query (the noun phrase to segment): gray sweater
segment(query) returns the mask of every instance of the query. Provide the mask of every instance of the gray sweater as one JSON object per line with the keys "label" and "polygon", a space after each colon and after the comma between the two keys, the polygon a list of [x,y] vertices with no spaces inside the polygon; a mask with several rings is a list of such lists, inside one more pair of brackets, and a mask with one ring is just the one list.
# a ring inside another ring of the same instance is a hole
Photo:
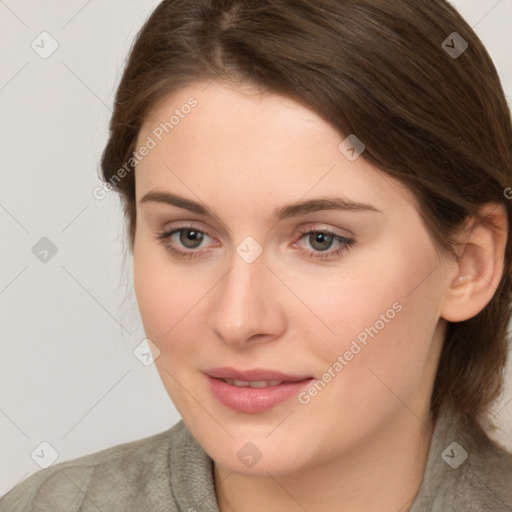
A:
{"label": "gray sweater", "polygon": [[[182,420],[167,431],[136,441],[118,445],[98,452],[60,463],[37,472],[16,486],[0,499],[0,512],[195,512],[218,512],[214,483],[212,460],[197,442]],[[512,512],[512,455],[496,446],[480,431],[466,422],[463,417],[445,411],[437,421],[431,441],[423,483],[409,512],[431,511],[438,512]]]}

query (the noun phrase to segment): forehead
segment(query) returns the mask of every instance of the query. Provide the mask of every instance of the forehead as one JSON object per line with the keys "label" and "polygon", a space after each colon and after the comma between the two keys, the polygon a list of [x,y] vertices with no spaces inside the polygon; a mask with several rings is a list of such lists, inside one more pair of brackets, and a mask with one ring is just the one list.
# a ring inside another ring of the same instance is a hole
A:
{"label": "forehead", "polygon": [[[194,109],[196,118],[203,117],[207,119],[216,116],[220,111],[228,116],[238,114],[241,108],[248,111],[256,109],[260,116],[268,116],[275,120],[278,116],[283,115],[285,109],[300,112],[304,117],[309,116],[312,120],[317,117],[315,113],[304,105],[285,95],[267,91],[247,83],[234,83],[219,79],[208,82],[193,82],[166,95],[152,107],[146,116],[145,121],[151,124],[158,121],[174,112],[175,108],[185,105],[190,98],[196,98],[198,105]],[[275,112],[276,105],[280,112]]]}
{"label": "forehead", "polygon": [[285,96],[260,91],[248,86],[237,86],[215,81],[211,83],[195,83],[168,95],[151,110],[144,123],[138,137],[137,148],[150,139],[155,146],[136,166],[137,199],[153,188],[193,192],[200,197],[213,195],[219,200],[224,195],[231,198],[235,194],[248,200],[257,195],[261,201],[272,198],[276,200],[296,200],[308,194],[350,193],[352,200],[372,200],[385,209],[384,203],[396,201],[396,191],[412,200],[406,189],[397,183],[390,187],[391,179],[362,158],[350,161],[339,148],[344,138],[336,130],[313,111]]}
{"label": "forehead", "polygon": [[[231,142],[243,142],[242,149],[247,150],[259,143],[267,143],[266,151],[271,150],[275,145],[268,142],[278,136],[279,145],[285,150],[295,142],[300,142],[299,146],[294,149],[298,152],[314,144],[315,135],[325,138],[327,133],[335,143],[340,137],[333,127],[322,120],[316,113],[288,97],[258,90],[248,85],[236,85],[218,81],[207,83],[195,83],[166,96],[152,108],[145,120],[140,135],[144,135],[160,128],[164,130],[163,137],[174,140],[176,144],[184,138],[198,147],[203,147],[214,141],[215,145],[222,140],[224,148]],[[231,136],[233,139],[221,139],[222,135]],[[235,150],[236,146],[232,144],[231,151]],[[260,150],[260,157],[264,157],[264,153]]]}

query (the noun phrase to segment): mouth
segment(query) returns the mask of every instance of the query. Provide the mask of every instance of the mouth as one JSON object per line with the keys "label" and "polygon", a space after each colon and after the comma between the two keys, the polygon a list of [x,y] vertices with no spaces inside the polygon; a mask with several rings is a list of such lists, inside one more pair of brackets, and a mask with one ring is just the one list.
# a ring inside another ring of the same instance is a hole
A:
{"label": "mouth", "polygon": [[258,388],[273,387],[281,384],[286,381],[247,381],[231,379],[220,379],[229,384],[238,387],[245,387]]}
{"label": "mouth", "polygon": [[261,413],[269,410],[289,400],[294,397],[315,379],[311,376],[290,375],[271,370],[257,369],[242,371],[231,368],[215,368],[205,372],[211,394],[223,405],[238,412],[251,413]]}
{"label": "mouth", "polygon": [[212,377],[232,381],[256,383],[259,382],[279,383],[286,382],[298,382],[313,377],[310,375],[303,375],[287,374],[279,371],[257,368],[245,370],[241,370],[231,367],[220,367],[207,370],[205,373]]}

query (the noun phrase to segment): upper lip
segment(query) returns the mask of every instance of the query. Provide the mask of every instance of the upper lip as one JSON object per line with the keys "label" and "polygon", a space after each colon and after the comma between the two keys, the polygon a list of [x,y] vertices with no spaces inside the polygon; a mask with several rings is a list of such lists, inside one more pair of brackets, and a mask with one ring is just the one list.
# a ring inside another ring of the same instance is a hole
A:
{"label": "upper lip", "polygon": [[311,378],[311,376],[285,374],[281,372],[267,369],[257,368],[245,370],[239,370],[229,367],[218,367],[207,370],[205,373],[211,377],[223,379],[231,379],[243,381],[276,381],[299,382]]}

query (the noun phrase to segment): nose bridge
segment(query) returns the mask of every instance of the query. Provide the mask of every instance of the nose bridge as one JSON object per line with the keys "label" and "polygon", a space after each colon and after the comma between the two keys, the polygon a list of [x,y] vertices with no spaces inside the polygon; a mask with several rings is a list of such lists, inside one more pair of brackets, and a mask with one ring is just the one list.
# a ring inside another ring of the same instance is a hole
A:
{"label": "nose bridge", "polygon": [[267,261],[262,253],[254,257],[254,249],[249,241],[246,246],[243,241],[237,248],[230,261],[230,268],[218,285],[209,320],[210,326],[223,341],[234,345],[243,346],[245,342],[255,335],[276,335],[280,327],[280,323],[278,317],[279,313],[275,299],[275,293],[271,293],[271,289],[278,284],[267,267]]}

